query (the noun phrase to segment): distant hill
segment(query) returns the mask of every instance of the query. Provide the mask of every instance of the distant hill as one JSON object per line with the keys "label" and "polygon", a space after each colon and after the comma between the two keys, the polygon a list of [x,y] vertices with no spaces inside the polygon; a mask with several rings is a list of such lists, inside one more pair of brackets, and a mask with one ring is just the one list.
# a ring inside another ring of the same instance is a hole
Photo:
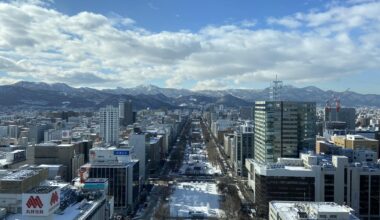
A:
{"label": "distant hill", "polygon": [[[72,87],[63,83],[50,84],[39,82],[32,82],[23,81],[13,84],[0,86],[0,106],[23,106],[39,108],[59,108],[63,107],[70,108],[98,108],[110,104],[116,105],[120,99],[128,100],[132,100],[136,109],[150,108],[155,109],[162,108],[169,109],[188,106],[211,104],[222,104],[226,106],[236,107],[252,105],[255,100],[268,100],[269,89],[240,89],[216,90],[207,90],[195,91],[184,89],[162,88],[152,85],[142,85],[131,88],[120,88],[99,90],[85,87],[77,88]],[[326,100],[334,96],[340,98],[343,106],[367,106],[380,107],[380,95],[370,94],[361,94],[349,91],[341,92],[336,92],[331,90],[325,91],[313,86],[301,88],[290,86],[284,86],[281,93],[282,100],[305,101],[314,101],[323,106]]]}

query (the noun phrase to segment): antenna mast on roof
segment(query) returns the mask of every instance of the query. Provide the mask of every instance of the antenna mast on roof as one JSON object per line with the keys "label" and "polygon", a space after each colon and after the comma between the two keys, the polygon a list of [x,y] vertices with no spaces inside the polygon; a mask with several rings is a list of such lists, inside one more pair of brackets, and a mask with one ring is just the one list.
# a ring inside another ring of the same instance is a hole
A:
{"label": "antenna mast on roof", "polygon": [[273,101],[279,101],[281,97],[281,95],[280,90],[281,90],[283,86],[283,82],[279,80],[278,81],[277,75],[276,73],[276,79],[273,81],[272,82],[270,88],[270,100]]}

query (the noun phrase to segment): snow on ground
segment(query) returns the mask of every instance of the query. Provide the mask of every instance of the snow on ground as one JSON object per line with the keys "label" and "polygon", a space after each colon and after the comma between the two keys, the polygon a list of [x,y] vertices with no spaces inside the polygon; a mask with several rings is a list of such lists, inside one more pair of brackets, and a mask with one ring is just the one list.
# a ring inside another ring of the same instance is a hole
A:
{"label": "snow on ground", "polygon": [[180,182],[174,187],[174,191],[170,198],[169,204],[170,206],[170,213],[171,217],[212,217],[219,218],[225,216],[224,211],[219,208],[219,203],[220,195],[218,194],[217,187],[216,183],[208,182]]}
{"label": "snow on ground", "polygon": [[208,157],[206,147],[204,143],[192,143],[192,145],[187,145],[185,151],[184,161],[180,169],[179,173],[182,174],[188,174],[192,175],[196,174],[201,175],[210,175],[221,174],[221,170],[219,166],[214,166],[208,161]]}

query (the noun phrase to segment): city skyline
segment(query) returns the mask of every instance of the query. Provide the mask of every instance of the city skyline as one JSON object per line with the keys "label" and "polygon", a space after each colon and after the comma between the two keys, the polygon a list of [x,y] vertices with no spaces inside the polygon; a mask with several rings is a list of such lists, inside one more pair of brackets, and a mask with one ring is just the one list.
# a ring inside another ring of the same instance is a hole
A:
{"label": "city skyline", "polygon": [[232,4],[227,1],[187,2],[163,1],[114,1],[112,5],[96,1],[89,3],[69,1],[40,1],[36,0],[20,1],[5,1],[0,3],[0,23],[3,29],[0,33],[0,84],[10,84],[19,81],[41,81],[49,83],[61,82],[76,87],[113,88],[117,86],[128,88],[143,84],[152,84],[160,87],[181,88],[197,90],[238,88],[259,89],[266,88],[276,75],[287,83],[298,87],[313,86],[326,90],[344,91],[349,88],[354,92],[379,94],[377,87],[379,65],[378,16],[380,9],[380,2],[365,0],[337,1],[303,1],[298,4],[291,4],[291,0],[281,4],[275,1],[242,1],[238,4]]}

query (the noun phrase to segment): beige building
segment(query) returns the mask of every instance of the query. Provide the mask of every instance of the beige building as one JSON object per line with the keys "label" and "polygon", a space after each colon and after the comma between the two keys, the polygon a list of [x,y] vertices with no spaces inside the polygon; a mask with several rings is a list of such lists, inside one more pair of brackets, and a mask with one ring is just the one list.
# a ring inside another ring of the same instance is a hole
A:
{"label": "beige building", "polygon": [[332,136],[332,140],[334,144],[341,147],[355,150],[356,149],[363,149],[375,151],[378,156],[379,150],[379,145],[378,140],[366,138],[366,137],[359,135],[348,135],[344,136]]}
{"label": "beige building", "polygon": [[81,166],[85,163],[84,159],[84,155],[76,151],[74,144],[63,144],[57,145],[53,143],[46,143],[42,144],[34,145],[34,161],[36,165],[45,164],[59,164],[63,165],[67,167],[68,173],[67,177],[64,181],[70,181],[77,176],[77,172]]}

